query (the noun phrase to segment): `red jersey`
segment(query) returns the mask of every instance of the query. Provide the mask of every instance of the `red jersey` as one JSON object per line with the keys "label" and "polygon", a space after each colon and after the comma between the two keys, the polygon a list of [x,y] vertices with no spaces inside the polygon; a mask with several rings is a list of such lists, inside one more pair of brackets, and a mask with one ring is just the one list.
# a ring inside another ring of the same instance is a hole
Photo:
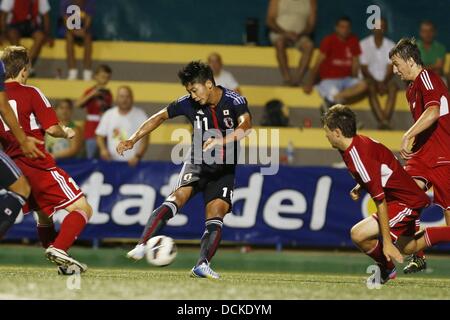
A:
{"label": "red jersey", "polygon": [[327,56],[320,66],[320,79],[331,79],[348,77],[352,76],[352,64],[353,58],[358,56],[362,53],[357,36],[351,35],[345,40],[340,39],[335,33],[324,38],[321,43],[320,48],[321,53]]}
{"label": "red jersey", "polygon": [[443,164],[450,164],[450,124],[449,103],[450,97],[447,88],[442,80],[437,74],[430,70],[423,69],[413,82],[411,82],[406,92],[407,98],[414,121],[416,122],[427,108],[431,106],[439,106],[440,110],[440,118],[429,128],[416,136],[413,146],[412,151],[417,153],[413,156],[418,157],[431,167]]}
{"label": "red jersey", "polygon": [[356,135],[348,149],[341,153],[342,157],[354,179],[369,193],[374,200],[380,201],[384,199],[388,202],[397,202],[403,204],[412,209],[417,209],[425,207],[429,205],[430,201],[428,197],[417,185],[403,168],[399,162],[390,150],[382,144],[362,135]]}
{"label": "red jersey", "polygon": [[[57,116],[48,100],[39,89],[31,86],[23,85],[17,82],[5,83],[5,92],[12,108],[18,117],[18,121],[27,136],[32,136],[44,142],[45,130],[54,125],[58,124]],[[32,159],[26,158],[23,154],[19,144],[7,125],[2,121],[0,121],[0,140],[5,152],[13,159],[21,157],[21,161],[32,167],[44,169],[50,169],[56,167],[54,159],[45,149],[44,145],[38,145],[38,148],[45,154],[45,158],[40,158]]]}
{"label": "red jersey", "polygon": [[13,24],[19,23],[27,21],[31,21],[36,24],[40,24],[41,22],[40,15],[44,15],[50,11],[48,0],[3,0],[0,8],[2,12],[10,13],[10,16],[8,18],[8,23]]}
{"label": "red jersey", "polygon": [[[104,89],[101,96],[98,96],[91,99],[85,104],[87,114],[86,118],[84,135],[85,139],[95,138],[96,134],[95,132],[101,118],[101,115],[112,106],[112,94],[108,89]],[[83,96],[86,96],[95,90],[97,90],[95,86],[86,90]]]}

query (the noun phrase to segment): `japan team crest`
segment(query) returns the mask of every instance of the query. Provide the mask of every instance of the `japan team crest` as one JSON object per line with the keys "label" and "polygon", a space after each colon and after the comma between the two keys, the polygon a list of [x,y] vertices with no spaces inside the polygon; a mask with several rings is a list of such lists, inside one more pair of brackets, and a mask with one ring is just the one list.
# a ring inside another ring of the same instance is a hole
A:
{"label": "japan team crest", "polygon": [[230,129],[233,128],[234,128],[234,122],[232,118],[230,117],[225,117],[223,121],[224,121],[225,126]]}

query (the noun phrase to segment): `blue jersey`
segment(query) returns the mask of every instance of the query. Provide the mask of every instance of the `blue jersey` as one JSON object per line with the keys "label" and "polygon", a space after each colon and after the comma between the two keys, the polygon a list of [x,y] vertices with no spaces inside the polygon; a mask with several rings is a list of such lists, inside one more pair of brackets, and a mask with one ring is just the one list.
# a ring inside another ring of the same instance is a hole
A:
{"label": "blue jersey", "polygon": [[[170,119],[182,115],[188,119],[193,127],[192,143],[191,148],[191,159],[192,163],[202,163],[202,156],[200,152],[194,152],[194,149],[201,150],[204,141],[210,137],[218,136],[219,134],[223,137],[236,129],[239,117],[246,113],[250,113],[248,107],[246,98],[228,89],[218,86],[222,91],[222,96],[217,106],[213,107],[209,105],[201,105],[187,95],[168,105],[167,110]],[[237,143],[233,143],[233,146],[230,145],[226,146],[221,150],[223,163],[237,163]]]}

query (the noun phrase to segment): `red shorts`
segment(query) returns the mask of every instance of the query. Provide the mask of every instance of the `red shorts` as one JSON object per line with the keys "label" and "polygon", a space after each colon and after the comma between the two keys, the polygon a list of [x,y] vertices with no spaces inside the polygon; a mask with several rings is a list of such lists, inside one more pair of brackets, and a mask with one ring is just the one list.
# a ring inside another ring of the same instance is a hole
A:
{"label": "red shorts", "polygon": [[407,172],[411,177],[416,178],[425,182],[427,189],[433,187],[434,200],[433,202],[438,205],[444,209],[450,209],[450,165],[447,164],[431,167],[426,166],[422,161],[413,158],[407,161],[405,168]]}
{"label": "red shorts", "polygon": [[[391,237],[394,242],[396,242],[400,236],[413,237],[416,232],[416,225],[419,221],[420,217],[420,211],[409,208],[403,204],[396,202],[388,202],[388,212],[390,231]],[[378,221],[378,215],[373,213],[372,217]]]}
{"label": "red shorts", "polygon": [[50,217],[58,210],[63,209],[72,204],[82,197],[83,193],[71,177],[63,170],[57,167],[49,170],[34,168],[17,161],[17,164],[29,182],[31,187],[31,194],[27,202],[27,205],[24,209],[25,214],[31,210],[44,212],[46,214]]}

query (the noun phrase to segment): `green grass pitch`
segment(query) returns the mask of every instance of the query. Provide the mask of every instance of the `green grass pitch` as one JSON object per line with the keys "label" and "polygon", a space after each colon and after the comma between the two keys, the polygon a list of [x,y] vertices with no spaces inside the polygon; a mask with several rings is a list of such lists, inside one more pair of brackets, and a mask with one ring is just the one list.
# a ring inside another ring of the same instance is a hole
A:
{"label": "green grass pitch", "polygon": [[366,285],[366,270],[371,261],[362,254],[350,253],[295,251],[274,252],[269,250],[241,253],[237,250],[222,250],[214,260],[213,268],[221,274],[221,280],[194,279],[189,277],[189,272],[197,257],[197,249],[181,248],[175,262],[170,267],[158,268],[149,266],[145,261],[133,262],[126,260],[125,254],[129,248],[119,249],[98,249],[74,248],[71,253],[76,258],[88,264],[90,269],[81,278],[58,276],[55,267],[44,259],[42,249],[36,247],[18,246],[0,246],[0,299],[213,299],[291,299],[450,299],[450,258],[442,256],[429,256],[429,270],[424,273],[406,276],[399,272],[398,278],[379,289],[368,289]]}

